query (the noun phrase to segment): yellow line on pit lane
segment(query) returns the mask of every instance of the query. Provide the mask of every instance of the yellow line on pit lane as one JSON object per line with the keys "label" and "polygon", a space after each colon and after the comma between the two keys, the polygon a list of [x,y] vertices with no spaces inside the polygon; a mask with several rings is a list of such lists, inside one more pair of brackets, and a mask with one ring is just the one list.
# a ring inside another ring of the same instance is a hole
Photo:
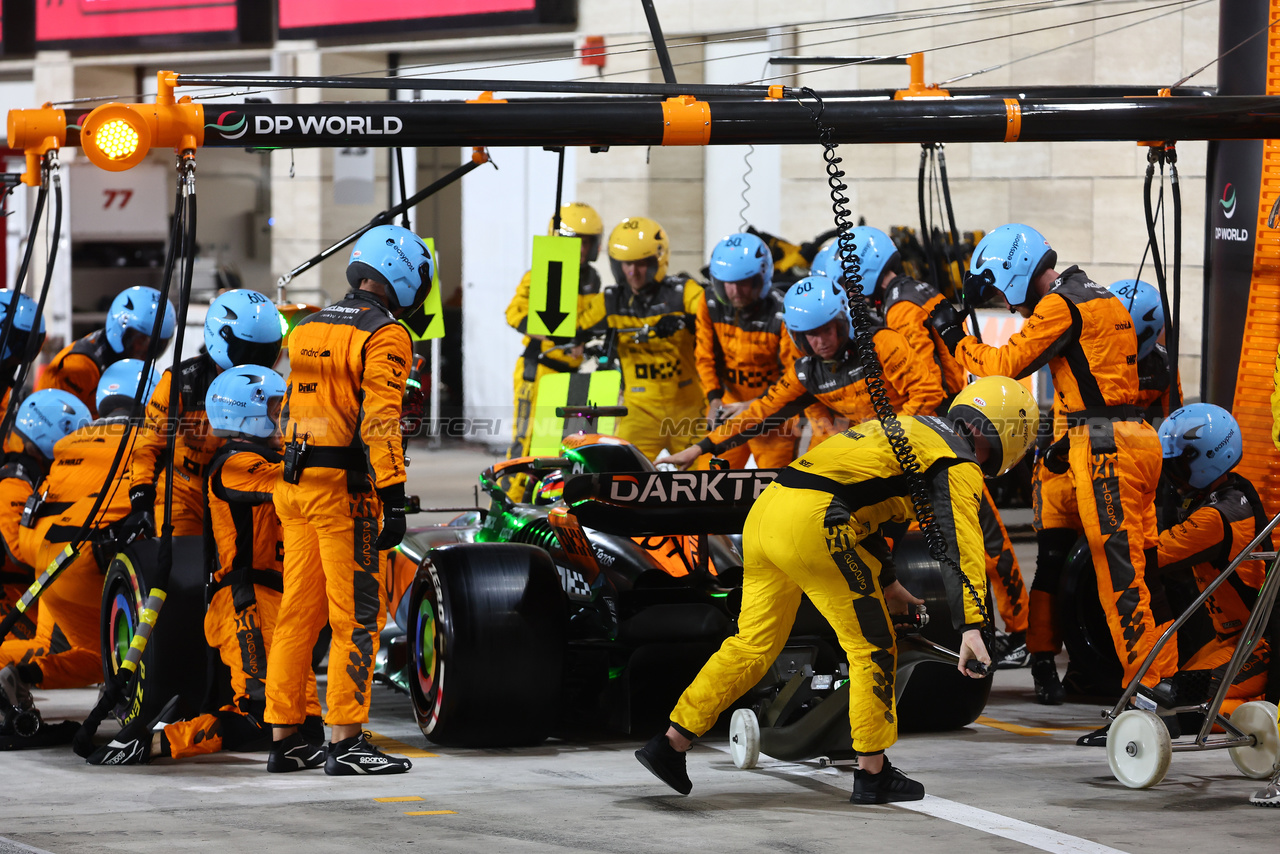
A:
{"label": "yellow line on pit lane", "polygon": [[433,753],[370,730],[370,743],[377,747],[389,752],[409,758],[438,758],[438,754]]}
{"label": "yellow line on pit lane", "polygon": [[425,799],[418,796],[399,796],[397,797],[381,797],[372,799],[376,802],[383,803],[417,802],[422,801]]}
{"label": "yellow line on pit lane", "polygon": [[975,723],[1015,734],[1031,737],[1051,737],[1055,732],[1068,731],[1093,731],[1097,727],[1053,727],[1038,729],[1000,721],[984,715],[977,718]]}

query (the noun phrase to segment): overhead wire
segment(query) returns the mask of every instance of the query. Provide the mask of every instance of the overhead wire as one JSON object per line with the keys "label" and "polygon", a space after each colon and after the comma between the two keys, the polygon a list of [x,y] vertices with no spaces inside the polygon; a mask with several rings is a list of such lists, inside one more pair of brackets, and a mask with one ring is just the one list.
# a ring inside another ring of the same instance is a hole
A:
{"label": "overhead wire", "polygon": [[[930,53],[1045,32],[1146,12],[1151,9],[1143,8],[1104,15],[1073,21],[1033,28],[1013,33],[999,34],[949,44],[909,51],[905,53]],[[809,75],[868,63],[877,58],[861,58],[844,63],[839,63],[808,70]],[[1172,0],[1156,8],[1178,7],[1182,8],[1205,2],[1207,0]],[[749,82],[759,84],[794,76],[796,72],[761,78]],[[835,42],[815,42],[805,46],[812,47]],[[901,31],[905,32],[929,28],[923,27]],[[741,54],[745,56],[754,54]],[[844,39],[836,41],[848,41]]]}
{"label": "overhead wire", "polygon": [[[840,30],[882,26],[904,22],[973,16],[962,23],[976,23],[1024,14],[1086,6],[1110,5],[1126,0],[1077,0],[1066,4],[1053,0],[1033,0],[1013,5],[1003,4],[1005,0],[974,0],[966,9],[956,9],[950,4],[894,13],[879,13],[841,18],[788,23],[784,25],[802,35]],[[574,55],[573,47],[557,47],[514,55],[501,62],[472,67],[471,71],[512,68],[561,61]],[[684,48],[758,40],[761,27],[713,31],[710,38],[679,42],[676,46]],[[192,95],[193,100],[207,100],[226,97],[264,94],[280,91],[289,91],[288,87],[249,87]],[[612,57],[653,51],[652,41],[645,39],[614,44],[598,55]],[[400,66],[401,76],[413,79],[427,79],[433,75],[454,73],[455,68],[439,69],[440,63]],[[145,98],[146,92],[71,99],[55,102],[56,106]],[[698,65],[762,53],[753,52],[724,57],[684,61],[675,66]],[[657,67],[610,72],[574,79],[580,81],[658,69]],[[894,36],[906,32],[930,29],[932,25],[889,32],[871,33],[853,38]],[[391,68],[355,72],[343,76],[388,75]],[[849,41],[843,38],[820,44]]]}
{"label": "overhead wire", "polygon": [[[1165,17],[1189,10],[1216,0],[1199,0],[1190,5],[1163,11],[1149,18],[1128,23],[1101,33],[1096,33],[1076,40],[1051,47],[992,66],[939,81],[937,85],[943,86],[990,72],[1003,69],[1015,64],[1069,47],[1095,40],[1101,37],[1146,24]],[[1209,66],[1206,65],[1169,88],[1176,88]]]}

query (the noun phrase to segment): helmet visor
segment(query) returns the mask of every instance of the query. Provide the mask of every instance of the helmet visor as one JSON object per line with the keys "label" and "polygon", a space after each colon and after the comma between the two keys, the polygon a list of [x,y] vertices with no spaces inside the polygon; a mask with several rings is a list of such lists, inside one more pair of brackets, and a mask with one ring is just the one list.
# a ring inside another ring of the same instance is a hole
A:
{"label": "helmet visor", "polygon": [[273,367],[280,353],[281,343],[279,339],[268,342],[254,342],[238,338],[233,334],[230,326],[224,325],[219,332],[227,344],[227,354],[233,365],[256,365],[266,367]]}
{"label": "helmet visor", "polygon": [[962,282],[962,303],[968,306],[978,306],[987,302],[992,296],[994,292],[995,277],[993,271],[989,269],[984,269],[976,274],[969,271],[965,272]]}
{"label": "helmet visor", "polygon": [[711,280],[713,293],[715,297],[721,304],[739,308],[750,306],[759,300],[764,288],[764,282],[762,274],[756,274],[745,279],[730,281],[725,281],[712,276]]}

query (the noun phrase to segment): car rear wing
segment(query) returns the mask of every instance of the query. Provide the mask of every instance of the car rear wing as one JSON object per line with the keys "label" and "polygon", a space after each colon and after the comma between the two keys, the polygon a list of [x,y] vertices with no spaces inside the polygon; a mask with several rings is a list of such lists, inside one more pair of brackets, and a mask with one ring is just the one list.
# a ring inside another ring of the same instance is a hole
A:
{"label": "car rear wing", "polygon": [[748,469],[675,472],[593,473],[570,476],[565,481],[563,498],[581,525],[604,532],[627,536],[694,534],[736,534],[741,532],[748,513],[755,500],[779,473],[780,469]]}

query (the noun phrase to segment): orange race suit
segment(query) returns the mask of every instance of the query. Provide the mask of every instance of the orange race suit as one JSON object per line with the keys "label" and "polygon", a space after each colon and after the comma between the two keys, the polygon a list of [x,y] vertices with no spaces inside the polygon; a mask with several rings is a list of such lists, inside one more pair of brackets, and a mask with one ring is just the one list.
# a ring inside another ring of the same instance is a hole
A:
{"label": "orange race suit", "polygon": [[[177,758],[226,750],[247,750],[271,740],[270,728],[264,724],[266,667],[281,601],[283,544],[280,524],[271,500],[283,466],[278,452],[244,440],[231,440],[218,452],[207,473],[208,527],[205,542],[211,545],[212,592],[204,622],[206,640],[230,670],[233,701],[214,712],[163,727],[170,755]],[[321,712],[313,675],[306,681],[306,714],[318,722]]]}
{"label": "orange race suit", "polygon": [[[178,367],[179,384],[178,429],[174,447],[173,523],[175,536],[202,535],[204,530],[204,482],[205,472],[224,440],[213,435],[205,410],[205,398],[210,384],[220,371],[216,363],[205,353],[181,362]],[[133,452],[131,486],[135,489],[143,484],[155,488],[155,518],[157,535],[164,524],[164,502],[167,474],[165,452],[169,426],[173,422],[168,417],[172,371],[167,369],[162,375],[146,407],[145,423],[140,430]]]}
{"label": "orange race suit", "polygon": [[[671,716],[672,724],[686,737],[695,738],[711,728],[721,713],[764,676],[790,635],[802,594],[806,594],[834,629],[849,659],[849,712],[853,749],[861,754],[882,751],[896,742],[896,639],[883,591],[896,580],[881,526],[914,521],[915,514],[899,464],[878,422],[858,424],[806,453],[771,482],[752,507],[743,530],[744,572],[742,602],[736,635],[726,640],[683,694]],[[951,615],[957,628],[974,629],[984,623],[980,605],[987,597],[982,540],[977,513],[983,478],[969,441],[957,435],[950,422],[937,416],[903,417],[900,421],[919,461],[949,552],[972,588],[972,594],[950,568],[942,571]]]}
{"label": "orange race suit", "polygon": [[[1069,547],[1081,529],[1087,537],[1097,574],[1100,599],[1127,682],[1131,680],[1159,634],[1144,576],[1148,563],[1154,568],[1157,541],[1155,495],[1163,458],[1156,432],[1138,414],[1137,342],[1130,316],[1121,301],[1074,266],[1065,271],[1036,306],[1033,315],[1003,348],[985,345],[968,335],[958,343],[955,355],[960,364],[978,377],[1001,375],[1022,379],[1048,364],[1055,388],[1055,440],[1067,435],[1070,449],[1064,474],[1041,472],[1035,487],[1040,551],[1032,592],[1028,648],[1030,652],[1055,652],[1061,643],[1053,625],[1053,599]],[[1142,681],[1152,685],[1176,671],[1176,649],[1169,643]]]}
{"label": "orange race suit", "polygon": [[[1159,533],[1159,574],[1161,578],[1191,575],[1202,593],[1266,524],[1269,518],[1253,486],[1240,475],[1228,474],[1223,484],[1179,508],[1178,523]],[[1208,687],[1201,681],[1195,696],[1183,696],[1180,688],[1178,703],[1199,703],[1217,691],[1244,627],[1248,621],[1267,571],[1262,561],[1246,561],[1239,566],[1234,576],[1218,587],[1206,604],[1216,635],[1195,652],[1183,666],[1178,682],[1201,670],[1208,676]],[[1264,638],[1247,658],[1229,688],[1221,711],[1228,714],[1244,702],[1265,698],[1271,650]]]}
{"label": "orange race suit", "polygon": [[903,275],[897,275],[876,292],[880,300],[878,306],[887,327],[903,334],[922,362],[935,364],[941,376],[941,381],[947,401],[967,385],[967,374],[948,350],[938,334],[928,324],[929,313],[945,298],[934,286]]}
{"label": "orange race suit", "polygon": [[[4,562],[0,570],[0,620],[10,612],[35,579],[34,568],[24,559],[19,542],[20,524],[24,508],[37,486],[48,473],[48,464],[41,459],[23,453],[9,452],[0,467],[0,534],[4,547]],[[11,636],[22,639],[31,639],[36,635],[38,600],[17,620]]]}
{"label": "orange race suit", "polygon": [[[663,449],[674,454],[692,445],[701,431],[705,413],[705,397],[697,374],[695,333],[697,306],[704,298],[704,288],[691,279],[673,276],[647,286],[637,295],[625,284],[606,287],[603,298],[607,326],[614,334],[623,377],[623,402],[629,413],[618,423],[617,436],[635,445],[646,456],[654,460]],[[682,320],[683,326],[667,337],[658,337],[654,328],[667,317]],[[651,327],[646,339],[637,334],[645,326]]]}
{"label": "orange race suit", "polygon": [[[800,355],[782,319],[783,297],[779,290],[771,290],[761,300],[742,310],[723,304],[709,291],[697,306],[696,366],[709,405],[716,402],[735,403],[751,401],[779,380],[784,372],[784,365],[792,364]],[[727,451],[723,456],[732,468],[743,469],[753,455],[759,468],[779,468],[788,465],[795,457],[796,433],[787,425],[782,425]]]}
{"label": "orange race suit", "polygon": [[[827,362],[815,356],[804,356],[793,361],[781,378],[747,408],[715,429],[697,444],[704,452],[718,454],[764,432],[784,420],[803,411],[809,415],[813,432],[811,447],[815,446],[844,426],[837,418],[854,425],[876,418],[867,387],[866,374],[851,346],[846,346],[835,361]],[[900,333],[882,328],[874,332],[872,340],[884,374],[886,392],[895,411],[903,415],[933,414],[942,403],[943,392],[934,372],[922,368],[915,353]]]}
{"label": "orange race suit", "polygon": [[66,391],[84,403],[94,419],[98,416],[96,405],[96,390],[103,370],[124,356],[110,347],[104,330],[99,330],[72,342],[56,354],[37,380],[36,390],[57,389]]}
{"label": "orange race suit", "polygon": [[[902,334],[916,353],[918,366],[932,366],[945,395],[938,412],[944,412],[950,401],[967,383],[967,374],[928,323],[929,313],[945,299],[935,287],[899,273],[882,287],[876,289],[873,299],[884,317],[886,327]],[[987,573],[1006,632],[1015,634],[1027,631],[1030,610],[1028,593],[1013,546],[988,488],[984,483],[980,516],[987,556]]]}
{"label": "orange race suit", "polygon": [[367,722],[374,660],[386,615],[379,553],[375,548],[382,507],[377,491],[398,486],[402,494],[405,475],[400,419],[405,380],[413,354],[409,335],[380,300],[369,292],[354,290],[338,302],[304,319],[290,334],[291,372],[283,410],[284,438],[295,443],[305,439],[309,449],[296,484],[283,477],[273,497],[284,533],[284,590],[268,663],[265,719],[281,727],[301,724],[306,716],[306,690],[312,650],[327,618],[332,630],[326,691],[327,723],[334,726]]}
{"label": "orange race suit", "polygon": [[[106,478],[127,426],[127,417],[99,418],[56,442],[50,472],[34,495],[19,532],[20,557],[43,572],[80,531],[100,493],[105,489],[107,494],[92,527],[100,530],[128,515],[128,453],[111,483]],[[84,544],[78,557],[62,570],[41,595],[36,634],[32,640],[10,640],[0,645],[0,668],[12,662],[33,668],[22,672],[24,681],[49,689],[83,687],[103,681],[100,622],[103,572],[90,545]]]}
{"label": "orange race suit", "polygon": [[[524,334],[522,354],[517,360],[513,376],[514,392],[514,414],[513,441],[508,451],[508,459],[527,455],[532,430],[532,410],[535,398],[537,381],[546,374],[576,372],[584,360],[571,349],[556,349],[573,341],[568,338],[533,337],[527,333],[531,272],[526,272],[506,310],[506,320],[512,328]],[[589,265],[581,265],[577,306],[577,328],[581,331],[589,330],[601,323],[605,314],[599,274]]]}

